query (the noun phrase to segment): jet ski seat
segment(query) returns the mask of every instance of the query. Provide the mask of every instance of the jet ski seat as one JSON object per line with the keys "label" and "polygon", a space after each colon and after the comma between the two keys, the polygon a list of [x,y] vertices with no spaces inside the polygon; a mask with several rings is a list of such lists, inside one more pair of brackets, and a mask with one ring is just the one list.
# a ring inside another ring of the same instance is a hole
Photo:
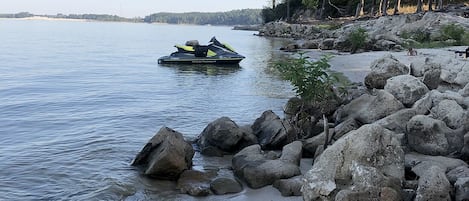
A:
{"label": "jet ski seat", "polygon": [[207,57],[208,50],[209,50],[208,46],[206,46],[196,45],[195,47],[194,45],[195,55],[197,57]]}

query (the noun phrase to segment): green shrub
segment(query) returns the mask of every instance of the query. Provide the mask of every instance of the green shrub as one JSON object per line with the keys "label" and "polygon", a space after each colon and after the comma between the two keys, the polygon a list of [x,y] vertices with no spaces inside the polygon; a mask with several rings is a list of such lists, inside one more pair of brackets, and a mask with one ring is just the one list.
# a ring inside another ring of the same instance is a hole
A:
{"label": "green shrub", "polygon": [[421,29],[416,29],[418,30],[410,31],[402,31],[400,35],[402,38],[407,39],[411,39],[416,41],[420,43],[430,42],[430,33],[425,31]]}
{"label": "green shrub", "polygon": [[357,49],[364,47],[367,36],[366,30],[363,29],[363,28],[359,28],[354,30],[349,34],[348,39],[351,45],[351,53],[355,53]]}
{"label": "green shrub", "polygon": [[463,36],[465,35],[465,31],[464,28],[458,25],[454,24],[448,24],[450,25],[446,25],[441,28],[441,34],[443,38],[441,39],[445,40],[452,39],[456,41],[458,43],[455,45],[460,45],[462,42]]}
{"label": "green shrub", "polygon": [[291,82],[297,95],[307,102],[311,101],[315,102],[319,102],[327,99],[334,95],[331,90],[334,83],[338,81],[334,76],[330,76],[329,72],[330,66],[329,61],[332,56],[324,56],[316,61],[311,61],[302,53],[298,53],[298,57],[294,59],[291,59],[275,64],[275,67],[280,73],[283,78]]}

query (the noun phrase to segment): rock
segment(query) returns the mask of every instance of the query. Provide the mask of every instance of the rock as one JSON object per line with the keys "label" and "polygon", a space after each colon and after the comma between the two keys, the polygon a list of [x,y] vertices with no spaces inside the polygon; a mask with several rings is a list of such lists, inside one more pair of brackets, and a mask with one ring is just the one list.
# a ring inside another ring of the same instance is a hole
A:
{"label": "rock", "polygon": [[332,136],[334,140],[337,140],[346,134],[353,130],[355,130],[359,128],[360,127],[357,121],[353,118],[350,118],[348,119],[334,127],[334,131]]}
{"label": "rock", "polygon": [[238,147],[238,144],[240,144],[246,134],[234,121],[227,117],[222,117],[210,123],[209,123],[199,136],[198,140],[198,144],[201,150],[201,154],[209,156],[222,156],[226,153],[232,153],[239,150],[244,147]]}
{"label": "rock", "polygon": [[[371,95],[365,94],[358,98],[354,100],[340,109],[341,111],[335,116],[339,119],[355,118],[359,123],[363,124],[372,123],[391,114],[404,108],[401,102],[397,100],[394,96],[387,92],[383,90],[377,90],[375,96]],[[387,107],[383,107],[384,104]]]}
{"label": "rock", "polygon": [[[322,133],[316,136],[306,139],[303,143],[303,148],[306,153],[307,156],[313,156],[317,155],[316,152],[319,146],[320,146],[324,145],[325,141],[326,134],[323,131]],[[333,136],[332,134],[334,131],[334,129],[330,129],[329,142]]]}
{"label": "rock", "polygon": [[[378,188],[385,187],[394,187],[396,183],[400,183],[404,178],[404,154],[399,141],[395,138],[394,133],[379,126],[373,124],[369,124],[363,126],[356,130],[352,131],[327,148],[316,160],[311,170],[306,173],[304,177],[304,182],[302,190],[304,200],[314,200],[318,199],[329,200],[334,200],[336,192],[348,189],[357,189],[358,192],[366,192],[370,186]],[[374,172],[372,176],[365,178],[366,182],[360,178],[360,174],[361,170],[367,170],[367,172]]]}
{"label": "rock", "polygon": [[440,101],[436,106],[431,109],[432,113],[435,118],[444,121],[449,128],[455,129],[459,128],[464,125],[467,121],[467,115],[463,108],[455,101],[453,100],[446,100],[448,99]]}
{"label": "rock", "polygon": [[468,97],[469,95],[469,83],[467,84],[466,84],[464,88],[460,90],[459,89],[459,94],[464,97]]}
{"label": "rock", "polygon": [[234,193],[238,193],[242,191],[244,189],[243,188],[242,184],[235,179],[231,178],[227,178],[223,177],[224,178],[218,178],[214,180],[210,183],[210,188],[213,192],[214,194],[219,195]]}
{"label": "rock", "polygon": [[319,43],[317,41],[309,40],[305,42],[304,42],[301,47],[304,49],[318,49],[319,47]]}
{"label": "rock", "polygon": [[287,179],[282,179],[278,180],[273,183],[273,187],[274,187],[280,191],[282,196],[301,196],[301,188],[303,183],[302,180],[302,176],[297,176]]}
{"label": "rock", "polygon": [[399,75],[388,79],[386,84],[384,90],[390,93],[406,106],[410,107],[418,100],[429,91],[426,85],[419,80],[415,77],[410,75]]}
{"label": "rock", "polygon": [[469,66],[464,64],[460,72],[458,73],[456,78],[455,79],[455,83],[461,86],[464,86],[468,84],[469,82]]}
{"label": "rock", "polygon": [[397,191],[391,188],[387,187],[382,188],[368,187],[368,188],[361,191],[355,190],[357,189],[351,190],[347,190],[349,189],[339,191],[336,196],[335,199],[337,201],[356,201],[367,200],[392,201],[396,201],[403,200]]}
{"label": "rock", "polygon": [[463,178],[458,178],[454,185],[455,191],[455,201],[464,201],[469,200],[469,177],[461,177]]}
{"label": "rock", "polygon": [[437,166],[430,166],[427,171],[423,174],[419,180],[419,185],[416,192],[416,196],[415,200],[418,201],[444,201],[442,200],[451,201],[450,191],[451,193],[451,186],[445,175],[445,171],[441,168]]}
{"label": "rock", "polygon": [[284,47],[279,48],[281,49],[279,50],[290,52],[294,52],[298,50],[299,49],[299,45],[296,43],[291,43],[286,46]]}
{"label": "rock", "polygon": [[401,63],[394,57],[390,53],[381,58],[376,60],[372,63],[370,67],[371,71],[365,78],[365,84],[368,88],[372,88],[383,89],[386,84],[386,80],[394,76],[408,74],[410,69],[405,65]]}
{"label": "rock", "polygon": [[155,136],[154,135],[136,157],[131,165],[135,166],[139,166],[143,168],[143,172],[145,175],[161,179],[176,180],[182,172],[192,168],[192,158],[195,152],[190,144],[184,140],[182,134],[167,127],[162,127]]}
{"label": "rock", "polygon": [[[260,145],[253,145],[245,148],[235,155],[232,160],[232,165],[236,176],[245,181],[250,188],[259,188],[273,184],[276,180],[290,178],[301,174],[299,166],[291,162],[296,158],[301,157],[301,152],[293,150],[286,151],[285,149],[290,149],[294,147],[300,148],[302,146],[298,147],[297,142],[293,142],[292,145],[288,145],[283,149],[281,158],[275,160],[267,159],[263,154]],[[300,154],[298,157],[291,154],[292,153],[296,153]]]}
{"label": "rock", "polygon": [[468,167],[463,165],[455,168],[446,173],[446,175],[450,183],[453,184],[457,181],[458,178],[463,178],[468,177],[469,179],[469,169]]}
{"label": "rock", "polygon": [[[458,134],[454,131],[453,131],[446,126],[444,122],[422,115],[415,115],[407,124],[407,132],[408,144],[416,151],[423,154],[432,155],[446,155],[453,151],[458,151],[455,149],[461,149],[460,145],[455,148],[451,149],[450,142],[448,142],[448,138],[454,134]],[[463,137],[461,136],[461,142]]]}
{"label": "rock", "polygon": [[300,98],[296,97],[292,97],[294,98],[290,98],[287,102],[284,109],[284,113],[285,119],[287,119],[291,120],[297,113],[300,109],[303,101]]}
{"label": "rock", "polygon": [[431,69],[433,70],[426,71],[424,74],[422,82],[426,85],[428,89],[432,90],[438,88],[439,85],[441,80],[440,81],[441,69]]}
{"label": "rock", "polygon": [[461,152],[462,156],[461,157],[462,159],[467,161],[469,158],[469,133],[466,133],[464,136],[464,143],[463,148]]}
{"label": "rock", "polygon": [[405,168],[407,169],[411,169],[417,176],[422,177],[426,170],[427,171],[429,167],[433,166],[437,166],[443,169],[445,171],[443,172],[448,172],[459,166],[467,166],[467,164],[463,161],[459,159],[449,158],[450,157],[424,155],[412,152],[405,155]]}
{"label": "rock", "polygon": [[418,114],[416,110],[414,109],[404,109],[397,112],[386,117],[375,122],[374,123],[397,133],[405,133],[406,131],[406,126],[408,121],[414,116]]}
{"label": "rock", "polygon": [[282,152],[282,154],[279,159],[283,161],[298,165],[299,167],[302,155],[302,147],[303,143],[300,141],[295,141],[285,146],[284,145]]}
{"label": "rock", "polygon": [[212,171],[213,172],[204,172],[193,170],[186,170],[181,174],[179,179],[178,179],[176,188],[180,190],[181,193],[185,193],[194,196],[206,196],[210,194],[210,182],[212,178],[216,176],[216,172]]}
{"label": "rock", "polygon": [[275,113],[270,110],[263,113],[260,117],[256,119],[254,123],[251,127],[253,131],[253,133],[257,136],[259,143],[263,149],[279,149],[288,143],[288,134],[292,134],[293,130],[287,121],[281,120]]}
{"label": "rock", "polygon": [[320,42],[319,49],[324,50],[332,50],[334,47],[334,43],[335,39],[331,38],[326,38],[328,39],[324,39],[321,43]]}

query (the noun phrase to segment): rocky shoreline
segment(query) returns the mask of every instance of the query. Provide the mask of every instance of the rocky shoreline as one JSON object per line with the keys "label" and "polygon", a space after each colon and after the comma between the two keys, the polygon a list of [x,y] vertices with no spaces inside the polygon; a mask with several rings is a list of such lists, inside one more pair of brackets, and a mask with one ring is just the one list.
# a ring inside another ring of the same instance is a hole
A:
{"label": "rocky shoreline", "polygon": [[[180,192],[194,196],[224,195],[240,193],[246,189],[258,189],[268,186],[278,189],[282,196],[295,196],[299,199],[310,200],[469,200],[469,194],[469,90],[469,64],[467,59],[446,50],[429,53],[419,50],[420,54],[416,56],[384,54],[370,64],[360,86],[348,88],[348,95],[336,101],[328,116],[328,132],[323,132],[324,124],[320,121],[310,125],[312,132],[300,139],[290,139],[292,133],[296,132],[291,124],[292,113],[298,109],[294,107],[295,97],[285,104],[285,119],[268,110],[263,113],[250,125],[241,126],[227,117],[221,117],[207,125],[195,142],[186,141],[181,133],[164,127],[147,143],[134,160],[133,165],[139,167],[144,175],[158,179],[167,179],[175,181]],[[192,160],[195,153],[210,157],[231,157],[231,161],[227,166],[194,170]],[[384,28],[376,30],[375,38],[395,42],[394,48],[399,46],[398,40],[379,36],[387,33],[396,34],[388,26],[391,20],[386,17],[373,22],[367,21],[362,24],[380,24]],[[306,158],[315,161],[303,172],[301,165]],[[398,16],[391,21],[408,20],[409,16]],[[447,24],[446,18],[441,17],[438,22]],[[419,17],[420,20],[430,17],[428,13]],[[335,48],[339,37],[330,44]],[[424,26],[438,26],[434,24],[420,24]],[[397,58],[405,58],[409,60],[404,62]],[[355,58],[360,59],[359,53]]]}

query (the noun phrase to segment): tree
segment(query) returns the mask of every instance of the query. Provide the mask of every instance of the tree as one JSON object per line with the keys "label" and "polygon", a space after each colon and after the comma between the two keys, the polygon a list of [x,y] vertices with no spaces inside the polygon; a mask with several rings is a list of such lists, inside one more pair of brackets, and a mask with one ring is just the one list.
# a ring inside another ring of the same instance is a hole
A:
{"label": "tree", "polygon": [[429,11],[433,11],[433,0],[428,0],[428,9]]}
{"label": "tree", "polygon": [[416,13],[420,13],[423,12],[423,0],[417,0],[417,8]]}
{"label": "tree", "polygon": [[397,15],[399,13],[399,9],[401,4],[401,0],[394,0],[394,4],[395,2],[394,7],[394,11],[393,15]]}

